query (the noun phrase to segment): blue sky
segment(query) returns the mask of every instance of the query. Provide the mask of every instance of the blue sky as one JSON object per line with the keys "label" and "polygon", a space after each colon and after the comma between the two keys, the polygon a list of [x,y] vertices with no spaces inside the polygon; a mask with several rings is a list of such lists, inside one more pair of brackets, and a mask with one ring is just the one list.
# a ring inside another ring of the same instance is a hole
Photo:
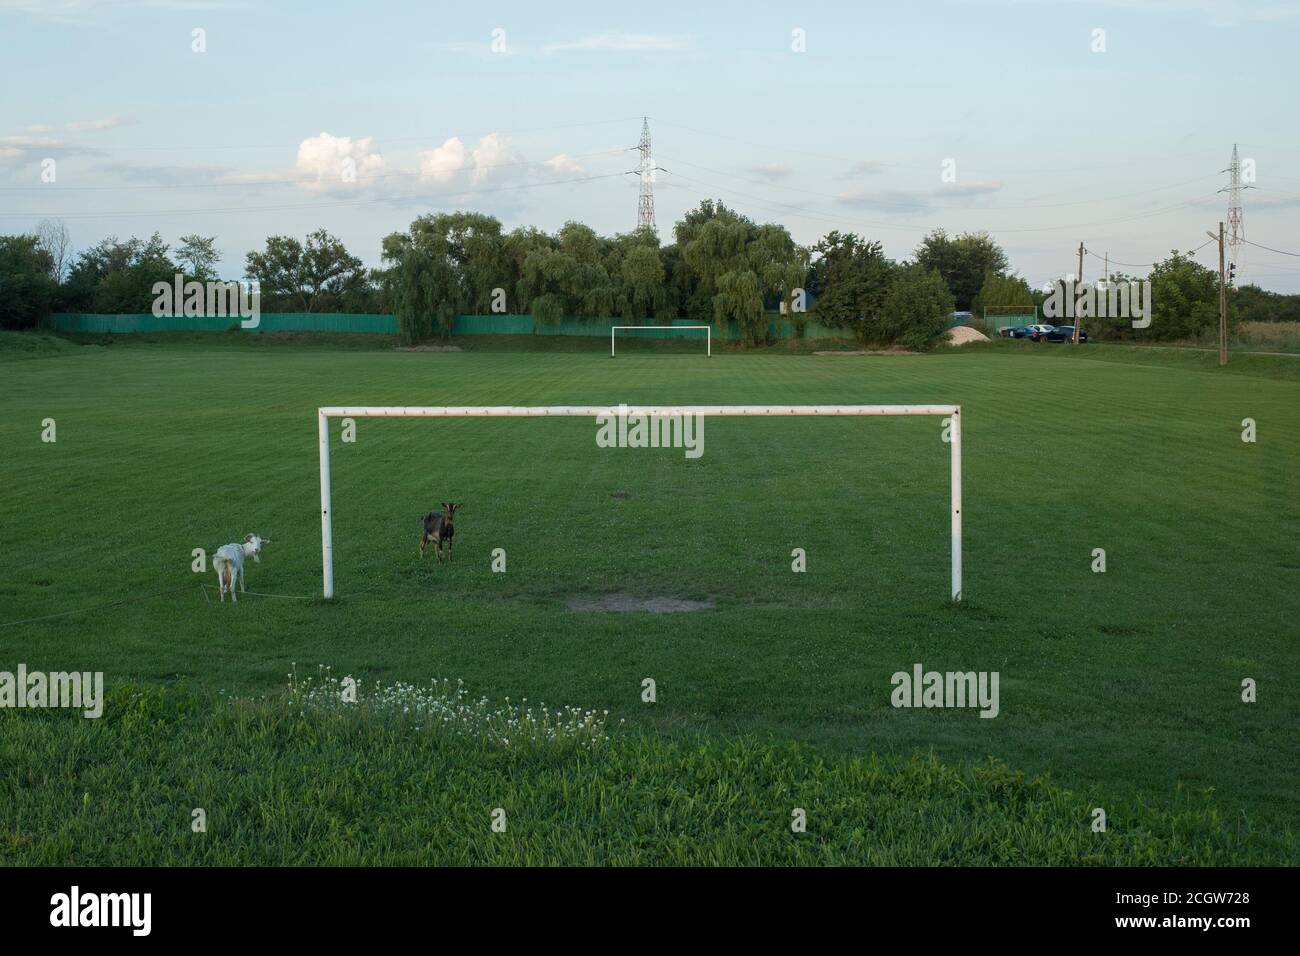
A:
{"label": "blue sky", "polygon": [[[1244,193],[1246,236],[1276,249],[1300,253],[1299,2],[1287,0],[920,0],[904,3],[585,3],[225,2],[214,0],[0,0],[0,232],[30,231],[45,216],[65,219],[78,249],[110,234],[217,235],[226,277],[240,276],[245,253],[273,233],[300,235],[327,227],[368,263],[378,265],[381,238],[423,212],[466,207],[551,231],[573,218],[609,234],[634,227],[637,201],[636,144],[645,114],[655,142],[657,220],[665,242],[681,212],[712,196],[760,221],[780,221],[804,244],[835,228],[881,240],[890,256],[906,257],[929,229],[987,229],[1004,245],[1016,270],[1036,284],[1074,269],[1078,242],[1121,263],[1141,263],[1202,244],[1226,211],[1224,170],[1234,141],[1254,164],[1256,188]],[[1279,291],[1300,292],[1300,260],[1245,246],[1241,277]],[[54,159],[55,182],[41,182],[46,159]],[[1096,277],[1103,263],[1089,256],[1084,278]],[[206,52],[193,52],[195,29],[204,31]],[[805,51],[793,51],[794,30],[804,31]],[[1213,264],[1209,245],[1197,257]]]}

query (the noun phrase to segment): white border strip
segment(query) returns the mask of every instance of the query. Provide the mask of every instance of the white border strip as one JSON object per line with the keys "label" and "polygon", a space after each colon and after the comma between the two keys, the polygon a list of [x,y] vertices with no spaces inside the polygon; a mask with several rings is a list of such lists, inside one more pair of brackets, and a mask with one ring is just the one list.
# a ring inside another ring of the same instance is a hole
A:
{"label": "white border strip", "polygon": [[708,325],[641,325],[635,326],[626,325],[611,327],[611,358],[615,358],[615,332],[619,330],[640,329],[668,330],[687,329],[704,329],[707,333],[706,337],[707,357],[711,357],[711,333],[712,327]]}
{"label": "white border strip", "polygon": [[951,599],[959,603],[962,596],[961,442],[961,408],[957,405],[744,405],[620,406],[328,406],[318,408],[318,434],[322,529],[323,593],[326,598],[334,597],[330,461],[329,419],[337,417],[455,418],[460,417],[591,417],[620,414],[642,416],[698,415],[723,417],[772,416],[942,416],[951,418]]}

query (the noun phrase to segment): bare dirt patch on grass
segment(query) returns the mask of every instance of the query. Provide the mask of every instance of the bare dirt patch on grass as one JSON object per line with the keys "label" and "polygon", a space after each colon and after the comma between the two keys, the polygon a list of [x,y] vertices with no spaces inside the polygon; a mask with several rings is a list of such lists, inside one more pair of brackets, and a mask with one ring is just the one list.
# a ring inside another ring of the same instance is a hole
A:
{"label": "bare dirt patch on grass", "polygon": [[696,601],[664,596],[644,598],[622,593],[614,593],[602,595],[577,595],[570,598],[567,603],[568,609],[578,611],[670,613],[708,610],[716,607],[716,603],[712,598],[702,601]]}
{"label": "bare dirt patch on grass", "polygon": [[891,356],[910,355],[919,355],[920,353],[900,347],[886,349],[869,350],[865,349],[849,350],[819,350],[812,353],[817,356],[842,356],[887,355]]}

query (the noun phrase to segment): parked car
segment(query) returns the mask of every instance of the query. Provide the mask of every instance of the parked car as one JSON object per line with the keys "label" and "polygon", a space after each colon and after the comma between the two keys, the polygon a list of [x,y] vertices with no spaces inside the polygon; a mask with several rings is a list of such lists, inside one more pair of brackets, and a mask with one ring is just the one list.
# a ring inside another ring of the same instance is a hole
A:
{"label": "parked car", "polygon": [[1008,331],[1010,338],[1029,338],[1031,333],[1031,326],[1022,326],[1020,327],[1011,327]]}
{"label": "parked car", "polygon": [[[1076,329],[1072,326],[1061,326],[1054,328],[1043,336],[1042,340],[1052,342],[1060,342],[1073,341]],[[1081,329],[1079,332],[1079,343],[1087,342],[1087,331]]]}
{"label": "parked car", "polygon": [[1055,326],[1047,325],[1038,324],[1027,326],[1028,333],[1027,337],[1034,341],[1043,341],[1045,336],[1053,330]]}

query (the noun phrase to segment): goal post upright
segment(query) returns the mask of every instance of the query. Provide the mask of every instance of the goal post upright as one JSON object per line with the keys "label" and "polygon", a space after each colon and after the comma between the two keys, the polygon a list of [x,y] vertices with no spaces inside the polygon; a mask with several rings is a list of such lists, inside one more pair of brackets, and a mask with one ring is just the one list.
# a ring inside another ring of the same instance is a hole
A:
{"label": "goal post upright", "polygon": [[611,327],[611,358],[615,358],[615,335],[617,330],[698,330],[702,329],[706,331],[706,357],[711,357],[711,337],[712,327],[708,325],[674,325],[670,326],[660,325],[617,325]]}
{"label": "goal post upright", "polygon": [[962,494],[961,407],[957,405],[763,405],[607,406],[328,406],[318,408],[318,433],[324,598],[334,598],[329,420],[333,418],[462,418],[467,417],[498,418],[632,416],[645,417],[685,416],[728,417],[938,416],[947,419],[950,454],[951,586],[951,600],[958,604],[962,598]]}
{"label": "goal post upright", "polygon": [[950,458],[951,462],[950,493],[951,525],[951,598],[954,604],[961,602],[962,582],[962,490],[961,431],[960,406],[954,408],[950,418]]}
{"label": "goal post upright", "polygon": [[323,594],[325,598],[332,598],[334,594],[332,547],[331,485],[330,458],[329,417],[326,409],[318,409],[318,434],[322,536]]}

